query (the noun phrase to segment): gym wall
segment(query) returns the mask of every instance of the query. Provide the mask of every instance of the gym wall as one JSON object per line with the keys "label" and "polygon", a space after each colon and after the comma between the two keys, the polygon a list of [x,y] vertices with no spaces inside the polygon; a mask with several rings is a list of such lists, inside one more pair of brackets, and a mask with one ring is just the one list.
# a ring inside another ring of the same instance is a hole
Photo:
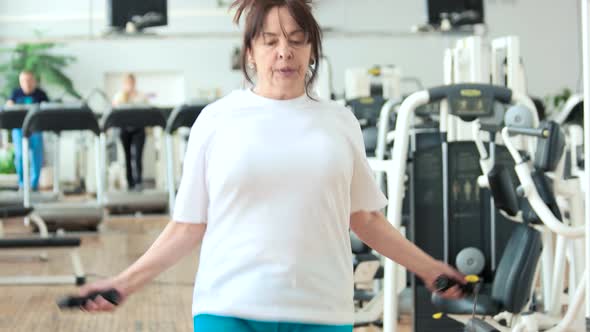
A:
{"label": "gym wall", "polygon": [[[59,0],[48,2],[22,0],[18,1],[0,1],[0,48],[21,39],[33,39],[33,29],[41,30],[45,37],[60,39],[66,43],[63,52],[77,57],[79,61],[67,70],[81,92],[86,93],[96,86],[103,87],[105,73],[126,71],[151,72],[185,72],[186,98],[197,98],[204,90],[220,88],[223,94],[241,85],[241,74],[230,70],[232,49],[240,44],[239,30],[231,24],[231,16],[225,8],[217,8],[217,0],[169,0],[169,26],[153,30],[161,37],[125,38],[104,39],[98,37],[105,27],[105,5],[103,0],[78,1],[74,0]],[[420,36],[409,33],[411,26],[425,22],[425,1],[403,0],[317,0],[316,13],[321,25],[333,29],[325,35],[325,52],[331,59],[334,76],[334,87],[339,94],[343,91],[345,68],[378,64],[395,64],[401,67],[405,75],[418,77],[427,85],[441,84],[443,50],[461,36],[446,36],[436,35]],[[492,38],[509,34],[519,36],[531,93],[541,96],[567,86],[576,90],[579,85],[580,62],[579,47],[579,16],[578,1],[530,0],[487,0],[486,5],[486,18],[489,28],[488,37]]]}

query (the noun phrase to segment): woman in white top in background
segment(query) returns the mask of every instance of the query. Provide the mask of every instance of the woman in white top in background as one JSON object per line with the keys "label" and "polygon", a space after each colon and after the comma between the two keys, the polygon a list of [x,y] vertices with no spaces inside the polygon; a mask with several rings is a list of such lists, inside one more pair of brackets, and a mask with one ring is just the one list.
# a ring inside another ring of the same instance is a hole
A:
{"label": "woman in white top in background", "polygon": [[[124,300],[196,247],[202,246],[193,297],[194,331],[250,331],[351,332],[354,320],[352,258],[349,230],[378,252],[402,265],[422,278],[432,290],[435,279],[443,274],[459,281],[464,277],[449,266],[430,257],[401,235],[379,211],[388,203],[376,184],[367,161],[359,123],[349,110],[332,102],[315,99],[310,91],[320,63],[321,37],[319,26],[311,13],[310,0],[237,0],[233,5],[237,10],[235,22],[246,16],[243,50],[243,72],[254,88],[236,91],[206,107],[192,127],[173,219],[155,242],[139,260],[117,276],[84,287],[80,294],[116,288]],[[115,309],[114,305],[99,297],[83,306],[88,311],[109,311]],[[461,292],[457,285],[440,295],[451,298],[461,297]]]}
{"label": "woman in white top in background", "polygon": [[[146,136],[144,128],[138,128],[129,127],[125,128],[120,128],[120,138],[124,149],[126,165],[126,176],[129,190],[140,190],[142,187],[142,173],[143,167],[142,163],[143,149],[145,142]],[[124,76],[123,89],[115,94],[112,102],[113,106],[147,104],[148,102],[147,97],[136,89],[136,79],[133,74],[129,73]]]}

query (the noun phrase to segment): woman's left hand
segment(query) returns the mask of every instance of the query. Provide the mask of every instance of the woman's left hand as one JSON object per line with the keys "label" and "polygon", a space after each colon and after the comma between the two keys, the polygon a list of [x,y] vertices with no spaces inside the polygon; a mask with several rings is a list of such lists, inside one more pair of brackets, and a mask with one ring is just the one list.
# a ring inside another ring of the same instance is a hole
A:
{"label": "woman's left hand", "polygon": [[[428,268],[425,273],[419,274],[418,275],[424,282],[426,286],[430,291],[434,292],[438,291],[435,288],[435,283],[436,279],[443,275],[451,279],[456,281],[460,284],[466,284],[465,276],[450,266],[441,261],[433,260],[432,264]],[[449,299],[459,299],[465,296],[462,291],[458,284],[443,292],[438,293],[441,297]]]}

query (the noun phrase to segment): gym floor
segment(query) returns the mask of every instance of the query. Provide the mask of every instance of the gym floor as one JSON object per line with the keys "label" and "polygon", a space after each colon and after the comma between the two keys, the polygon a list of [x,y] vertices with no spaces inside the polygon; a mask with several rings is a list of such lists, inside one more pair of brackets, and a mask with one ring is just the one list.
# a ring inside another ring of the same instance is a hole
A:
{"label": "gym floor", "polygon": [[[195,251],[132,297],[115,313],[91,315],[78,311],[60,312],[55,304],[56,299],[64,295],[76,292],[76,286],[0,286],[0,332],[46,332],[50,331],[71,332],[103,331],[164,332],[192,332],[191,304],[192,298],[193,279],[197,269],[198,251]],[[83,242],[79,250],[84,268],[89,280],[96,280],[119,272],[142,255],[158,235],[168,221],[167,217],[144,216],[140,218],[128,217],[112,217],[104,222],[99,233],[85,233],[81,235]],[[68,274],[72,271],[68,250],[48,250],[49,262],[42,262],[37,258],[40,251],[30,250],[25,251],[13,250],[0,255],[0,270],[3,276],[22,274]],[[31,232],[23,224],[21,219],[8,219],[3,222],[6,234],[14,234]],[[409,319],[404,317],[401,332],[410,332]],[[377,330],[366,328],[358,328],[354,332],[368,332]]]}

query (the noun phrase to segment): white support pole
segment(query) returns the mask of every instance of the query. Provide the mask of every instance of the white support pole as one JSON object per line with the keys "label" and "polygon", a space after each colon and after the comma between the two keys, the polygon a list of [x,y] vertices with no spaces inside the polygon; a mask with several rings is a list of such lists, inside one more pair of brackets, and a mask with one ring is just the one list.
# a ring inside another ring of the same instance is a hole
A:
{"label": "white support pole", "polygon": [[30,187],[30,178],[31,174],[30,173],[29,142],[29,138],[25,136],[24,137],[25,133],[23,131],[22,144],[22,155],[23,185],[24,189],[23,191],[24,203],[24,207],[28,208],[31,206],[30,193],[31,188]]}
{"label": "white support pole", "polygon": [[53,133],[55,141],[54,145],[53,170],[52,168],[53,174],[53,191],[54,193],[59,195],[61,190],[60,187],[60,133]]}
{"label": "white support pole", "polygon": [[[396,188],[394,192],[389,192],[388,220],[393,223],[393,226],[399,229],[401,225],[403,196],[405,192],[405,183],[407,156],[410,137],[409,133],[411,118],[415,109],[420,106],[428,103],[430,97],[427,91],[421,91],[413,94],[404,100],[398,112],[395,128],[395,138],[392,153],[392,162],[391,173],[391,177],[388,176],[388,186],[391,182],[391,188]],[[396,332],[399,305],[398,301],[396,273],[396,269],[393,261],[387,259],[385,262],[383,291],[384,295],[383,332]]]}
{"label": "white support pole", "polygon": [[95,169],[96,191],[96,200],[98,205],[102,205],[104,200],[105,180],[107,178],[105,169],[106,151],[102,149],[104,141],[104,137],[103,132],[97,136],[94,137]]}
{"label": "white support pole", "polygon": [[[584,179],[586,187],[585,190],[585,215],[586,237],[586,275],[585,277],[586,285],[590,285],[590,256],[590,188],[588,188],[588,182],[590,179],[590,168],[588,159],[590,155],[590,70],[589,25],[588,25],[590,13],[589,14],[588,0],[581,0],[582,44],[583,79],[584,93],[584,123],[584,138],[585,174]],[[586,287],[586,292],[586,328],[588,331],[590,319],[590,287]]]}

